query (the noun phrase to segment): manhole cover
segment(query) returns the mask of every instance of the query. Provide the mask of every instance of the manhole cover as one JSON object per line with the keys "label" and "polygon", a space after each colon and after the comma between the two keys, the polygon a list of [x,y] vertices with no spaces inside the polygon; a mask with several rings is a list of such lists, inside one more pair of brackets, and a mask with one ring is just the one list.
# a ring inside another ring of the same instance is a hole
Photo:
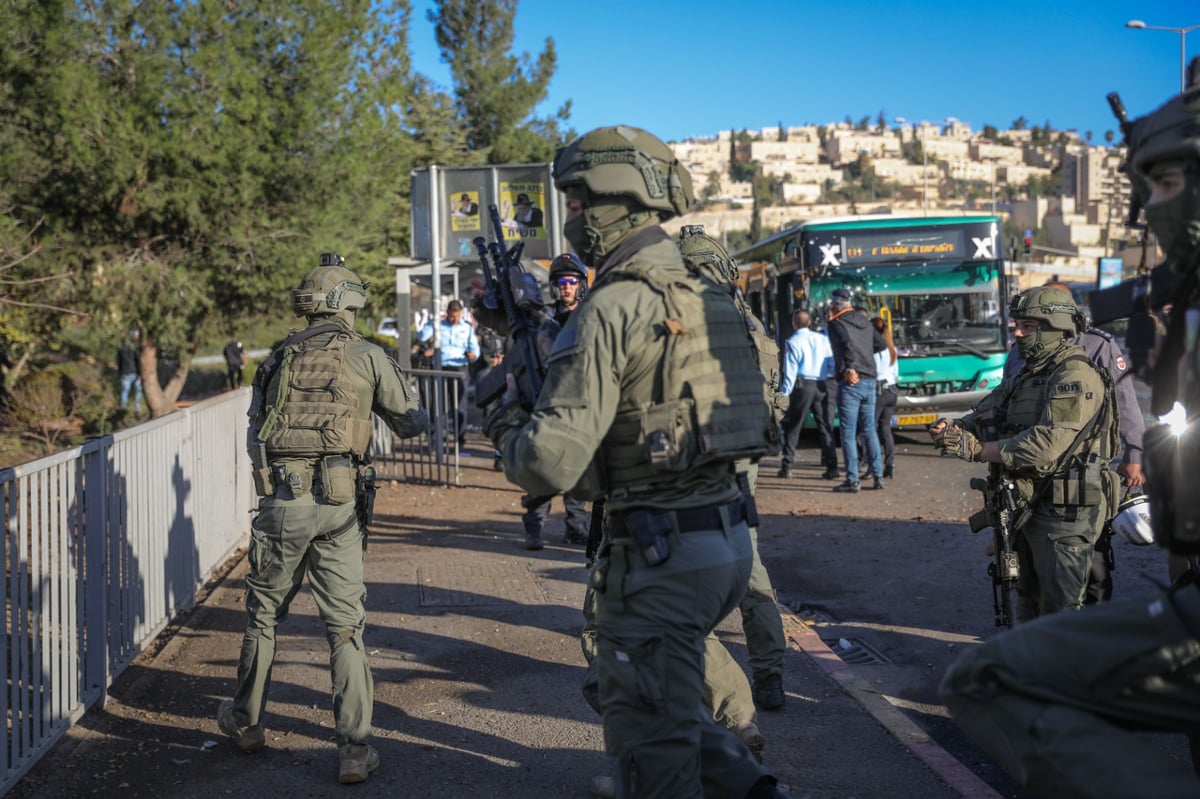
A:
{"label": "manhole cover", "polygon": [[872,646],[859,639],[835,638],[837,639],[822,639],[825,644],[846,663],[854,665],[890,665],[892,661]]}

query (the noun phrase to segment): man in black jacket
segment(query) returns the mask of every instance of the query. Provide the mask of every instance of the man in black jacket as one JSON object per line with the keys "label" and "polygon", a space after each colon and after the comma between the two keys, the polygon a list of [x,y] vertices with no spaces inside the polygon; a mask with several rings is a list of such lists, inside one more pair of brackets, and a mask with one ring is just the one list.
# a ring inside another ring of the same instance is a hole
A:
{"label": "man in black jacket", "polygon": [[852,305],[850,291],[842,286],[833,292],[828,332],[834,356],[835,374],[838,381],[837,404],[840,432],[847,479],[833,490],[839,492],[856,493],[860,491],[857,443],[857,431],[862,431],[870,466],[874,489],[883,489],[883,468],[879,442],[875,426],[876,380],[874,353],[886,348],[881,336],[865,315],[856,311]]}

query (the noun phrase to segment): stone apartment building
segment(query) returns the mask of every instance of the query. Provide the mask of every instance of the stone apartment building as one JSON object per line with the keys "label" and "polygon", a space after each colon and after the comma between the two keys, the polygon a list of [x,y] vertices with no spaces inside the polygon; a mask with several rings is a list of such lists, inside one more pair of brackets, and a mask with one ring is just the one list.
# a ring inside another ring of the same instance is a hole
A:
{"label": "stone apartment building", "polygon": [[[768,127],[756,132],[722,131],[714,137],[671,143],[673,150],[692,172],[699,193],[714,174],[720,176],[715,199],[727,209],[699,211],[714,234],[750,228],[752,189],[750,182],[734,182],[729,177],[730,162],[757,162],[764,174],[780,182],[776,205],[759,209],[763,230],[774,231],[800,220],[849,213],[900,213],[990,211],[1012,218],[1019,228],[1041,231],[1035,261],[1094,270],[1097,258],[1114,254],[1136,266],[1141,249],[1132,245],[1134,237],[1124,225],[1130,186],[1118,169],[1122,155],[1120,149],[1086,144],[1072,130],[1054,137],[1066,143],[1034,146],[1032,130],[1001,130],[992,142],[957,119],[942,123],[902,124],[897,129],[859,128],[842,122],[825,126]],[[901,201],[894,196],[869,206],[821,203],[826,187],[843,183],[846,167],[859,161],[866,155],[877,176],[890,184],[910,189],[920,199]],[[1009,201],[1008,186],[1024,187],[1031,178],[1048,179],[1057,171],[1061,174],[1061,197]],[[990,195],[973,208],[962,199],[942,201],[939,188],[945,180],[990,185]]]}

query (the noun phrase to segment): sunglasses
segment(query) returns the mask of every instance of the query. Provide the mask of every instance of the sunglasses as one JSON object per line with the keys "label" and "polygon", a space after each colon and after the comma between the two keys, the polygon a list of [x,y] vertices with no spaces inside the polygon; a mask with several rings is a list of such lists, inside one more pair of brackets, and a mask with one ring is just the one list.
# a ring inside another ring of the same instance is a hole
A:
{"label": "sunglasses", "polygon": [[560,277],[557,281],[558,285],[563,286],[574,286],[578,285],[579,281],[579,277]]}

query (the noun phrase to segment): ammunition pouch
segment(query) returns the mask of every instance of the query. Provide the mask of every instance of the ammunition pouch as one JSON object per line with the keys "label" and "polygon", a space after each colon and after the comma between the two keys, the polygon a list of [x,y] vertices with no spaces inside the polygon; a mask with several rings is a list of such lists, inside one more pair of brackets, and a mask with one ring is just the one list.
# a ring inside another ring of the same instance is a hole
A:
{"label": "ammunition pouch", "polygon": [[1084,458],[1073,459],[1067,467],[1050,477],[1050,495],[1052,503],[1059,506],[1096,506],[1104,503],[1106,499],[1103,473],[1108,467],[1097,454],[1093,453]]}
{"label": "ammunition pouch", "polygon": [[343,455],[327,456],[318,461],[316,470],[320,477],[321,492],[327,504],[338,505],[349,503],[356,499],[356,492],[357,471],[350,457]]}
{"label": "ammunition pouch", "polygon": [[272,474],[269,468],[263,468],[256,468],[252,470],[251,475],[256,494],[260,499],[266,497],[275,495],[275,484],[272,478]]}
{"label": "ammunition pouch", "polygon": [[275,487],[271,474],[271,470],[266,458],[265,443],[257,442],[249,449],[252,466],[251,475],[256,494],[260,499],[266,497],[275,495]]}
{"label": "ammunition pouch", "polygon": [[357,493],[357,470],[352,458],[347,455],[330,455],[317,459],[312,465],[299,465],[295,462],[278,464],[270,471],[275,491],[282,489],[293,498],[311,493],[319,493],[326,504],[340,505],[355,501]]}

